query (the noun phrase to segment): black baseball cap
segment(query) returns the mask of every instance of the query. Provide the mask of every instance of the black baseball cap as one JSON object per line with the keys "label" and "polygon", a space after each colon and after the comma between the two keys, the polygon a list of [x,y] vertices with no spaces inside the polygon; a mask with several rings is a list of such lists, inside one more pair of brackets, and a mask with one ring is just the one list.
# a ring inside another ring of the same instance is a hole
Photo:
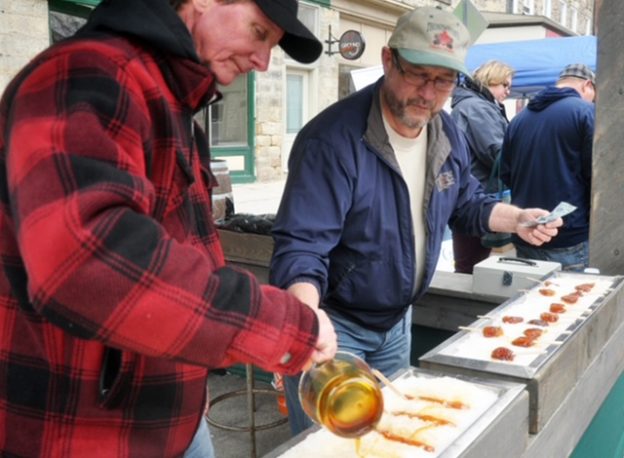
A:
{"label": "black baseball cap", "polygon": [[254,0],[257,5],[268,18],[285,31],[284,35],[279,43],[280,47],[292,58],[302,63],[310,63],[316,60],[322,52],[322,44],[297,17],[298,4],[298,0]]}

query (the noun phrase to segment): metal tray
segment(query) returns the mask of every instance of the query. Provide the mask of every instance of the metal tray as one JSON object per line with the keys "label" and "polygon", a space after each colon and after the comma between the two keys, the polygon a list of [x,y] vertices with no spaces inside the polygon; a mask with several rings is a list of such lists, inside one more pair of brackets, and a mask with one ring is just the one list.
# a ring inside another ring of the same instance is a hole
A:
{"label": "metal tray", "polygon": [[[494,456],[519,457],[525,449],[528,441],[528,397],[523,384],[444,373],[418,368],[410,368],[397,374],[390,378],[394,381],[409,377],[419,377],[429,378],[448,377],[468,382],[481,388],[494,393],[496,397],[495,401],[456,437],[454,441],[432,456],[439,458],[479,458],[487,455]],[[320,428],[316,426],[301,433],[268,454],[264,458],[277,458],[287,452],[294,453],[302,458],[306,456],[301,445],[305,439],[312,434],[319,432]],[[316,450],[323,450],[323,440],[319,435],[317,444],[313,444]],[[351,439],[353,443],[353,457],[357,456],[355,452],[355,439]],[[340,458],[349,458],[343,454]],[[501,436],[506,439],[501,441]]]}
{"label": "metal tray", "polygon": [[[597,310],[601,308],[608,298],[618,287],[624,278],[620,276],[603,276],[590,274],[561,272],[554,272],[543,279],[541,283],[536,283],[534,287],[518,293],[469,326],[470,329],[481,329],[494,321],[493,318],[502,316],[514,306],[520,304],[527,298],[529,293],[535,292],[542,287],[544,281],[556,282],[561,279],[581,283],[586,283],[594,281],[606,282],[610,285],[608,290],[605,294],[598,297],[589,305],[583,308],[583,313],[567,323],[562,333],[557,336],[551,343],[536,352],[532,349],[525,350],[518,347],[511,347],[517,355],[516,360],[512,362],[502,362],[483,358],[469,357],[464,354],[471,341],[478,339],[490,340],[480,336],[475,337],[475,330],[464,330],[460,331],[444,342],[423,355],[419,360],[426,363],[430,362],[443,365],[463,367],[467,369],[489,373],[494,373],[528,380],[535,377],[536,373],[560,350],[567,341],[572,340],[577,332]],[[490,345],[496,345],[496,341],[492,340]]]}
{"label": "metal tray", "polygon": [[[420,367],[456,375],[481,376],[526,384],[529,395],[529,433],[536,434],[541,431],[564,401],[566,397],[595,359],[599,358],[603,349],[613,334],[624,321],[624,292],[622,286],[623,276],[611,277],[563,272],[556,272],[547,278],[552,281],[565,278],[570,281],[588,282],[599,279],[609,285],[607,291],[587,306],[581,317],[570,322],[565,329],[565,334],[558,335],[556,340],[527,363],[522,365],[515,362],[502,362],[468,357],[450,356],[461,348],[466,349],[468,331],[462,331],[424,355],[419,360]],[[522,299],[528,293],[520,293],[490,312],[486,316],[503,316],[515,302]],[[483,326],[490,321],[484,318],[474,323],[471,327]]]}

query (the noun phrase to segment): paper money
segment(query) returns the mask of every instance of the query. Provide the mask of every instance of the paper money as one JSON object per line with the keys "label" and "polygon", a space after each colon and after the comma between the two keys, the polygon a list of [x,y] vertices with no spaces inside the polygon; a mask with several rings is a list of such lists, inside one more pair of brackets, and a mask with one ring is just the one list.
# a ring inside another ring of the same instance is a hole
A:
{"label": "paper money", "polygon": [[560,202],[550,214],[542,216],[533,221],[522,223],[523,226],[528,227],[534,227],[540,224],[546,224],[566,215],[574,211],[577,207],[573,205],[566,202]]}

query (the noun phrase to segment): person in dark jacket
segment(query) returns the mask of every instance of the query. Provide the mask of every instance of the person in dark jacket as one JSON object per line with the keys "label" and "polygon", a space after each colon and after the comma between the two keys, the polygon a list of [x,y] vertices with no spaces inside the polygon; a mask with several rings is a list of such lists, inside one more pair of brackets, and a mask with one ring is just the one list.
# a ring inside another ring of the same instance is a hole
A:
{"label": "person in dark jacket", "polygon": [[250,363],[278,373],[297,373],[309,362],[332,358],[336,348],[335,334],[328,317],[275,287],[260,284],[250,273],[226,266],[211,214],[211,189],[217,182],[210,173],[208,143],[193,122],[193,113],[218,96],[216,83],[227,85],[243,72],[267,70],[272,48],[278,44],[295,59],[310,63],[321,54],[322,44],[298,21],[296,0],[173,0],[106,0],[94,9],[86,25],[74,36],[50,48],[35,58],[9,85],[0,103],[0,161],[1,167],[0,256],[0,457],[212,457],[213,450],[203,413],[206,403],[207,371],[237,362]]}
{"label": "person in dark jacket", "polygon": [[[292,292],[311,306],[326,310],[338,333],[339,348],[356,354],[388,376],[410,365],[411,325],[411,304],[425,293],[434,273],[446,225],[460,227],[476,236],[491,231],[517,232],[528,241],[538,245],[551,239],[562,222],[530,229],[521,224],[548,213],[540,209],[522,210],[516,207],[496,202],[493,197],[485,194],[479,182],[471,175],[469,150],[462,133],[442,108],[455,86],[458,74],[467,72],[464,63],[470,33],[454,15],[435,8],[418,8],[401,16],[388,44],[382,51],[384,76],[378,81],[327,108],[308,123],[297,136],[289,160],[289,173],[273,229],[275,244],[269,281]],[[291,431],[296,433],[310,425],[298,402],[296,377],[285,377],[285,385]]]}
{"label": "person in dark jacket", "polygon": [[595,112],[594,101],[596,93],[594,72],[583,64],[570,64],[563,69],[556,84],[539,92],[519,114],[514,117],[504,138],[501,168],[501,178],[511,190],[512,202],[520,206],[538,206],[552,210],[562,201],[576,206],[576,210],[565,217],[563,226],[558,237],[539,247],[533,247],[517,236],[513,238],[518,257],[557,262],[561,263],[564,270],[580,271],[589,266],[589,236],[592,157]]}
{"label": "person in dark jacket", "polygon": [[[510,95],[513,73],[512,67],[500,61],[488,61],[474,71],[471,78],[467,77],[454,90],[451,103],[451,116],[466,136],[471,155],[471,172],[488,192],[493,192],[487,188],[491,173],[500,152],[504,135],[509,122],[507,118],[503,102]],[[480,237],[472,236],[457,230],[452,233],[453,240],[454,272],[472,274],[474,265],[488,257],[491,249],[482,245]]]}

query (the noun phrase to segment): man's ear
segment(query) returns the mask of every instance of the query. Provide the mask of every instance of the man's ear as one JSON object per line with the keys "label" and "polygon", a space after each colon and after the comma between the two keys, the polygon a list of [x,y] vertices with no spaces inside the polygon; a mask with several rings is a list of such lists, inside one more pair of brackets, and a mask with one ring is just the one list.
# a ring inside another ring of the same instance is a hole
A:
{"label": "man's ear", "polygon": [[384,74],[387,74],[393,64],[392,59],[392,51],[389,47],[385,46],[383,48],[382,46],[381,57],[384,72]]}
{"label": "man's ear", "polygon": [[210,5],[210,4],[219,2],[219,0],[191,0],[191,2],[195,8],[196,9],[202,11],[203,11],[207,10]]}
{"label": "man's ear", "polygon": [[[594,84],[589,80],[584,80],[582,87],[582,94],[581,94],[584,99],[593,103],[595,102],[596,92]],[[590,97],[591,95],[591,99],[590,101]]]}

